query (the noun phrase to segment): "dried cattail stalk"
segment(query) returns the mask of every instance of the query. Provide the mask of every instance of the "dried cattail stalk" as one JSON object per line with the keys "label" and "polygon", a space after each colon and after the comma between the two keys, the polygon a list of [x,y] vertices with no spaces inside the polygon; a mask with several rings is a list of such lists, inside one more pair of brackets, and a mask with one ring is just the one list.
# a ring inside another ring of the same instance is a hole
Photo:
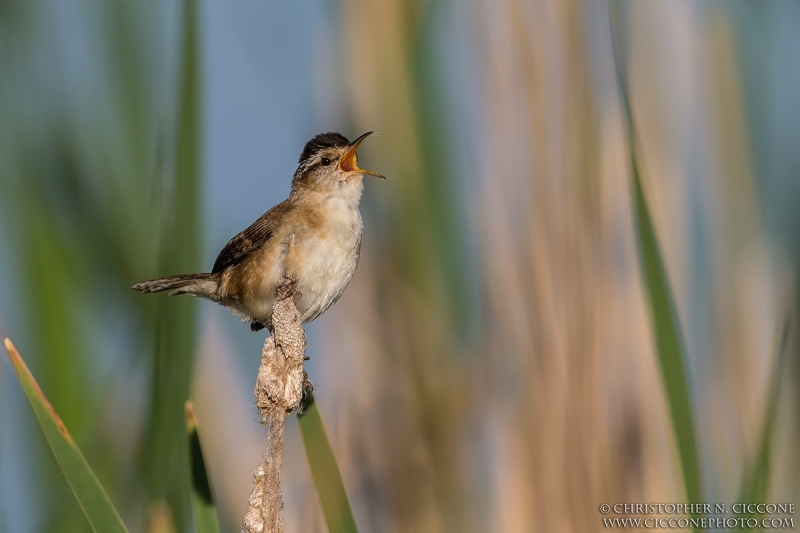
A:
{"label": "dried cattail stalk", "polygon": [[299,314],[294,304],[294,282],[287,279],[287,283],[279,289],[279,297],[273,307],[273,335],[266,339],[262,353],[262,360],[255,387],[256,405],[262,417],[262,424],[268,424],[268,448],[264,463],[257,467],[254,474],[254,486],[251,492],[242,528],[242,533],[281,533],[283,524],[279,516],[281,505],[281,475],[285,421],[290,412],[299,406],[302,398],[305,375],[303,366],[305,353],[306,340]]}

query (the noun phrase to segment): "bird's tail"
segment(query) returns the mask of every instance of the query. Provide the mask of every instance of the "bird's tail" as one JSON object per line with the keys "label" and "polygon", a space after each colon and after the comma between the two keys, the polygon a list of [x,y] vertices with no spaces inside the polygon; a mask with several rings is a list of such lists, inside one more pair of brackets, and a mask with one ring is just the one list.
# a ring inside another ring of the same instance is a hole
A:
{"label": "bird's tail", "polygon": [[170,295],[187,294],[212,299],[216,298],[218,286],[217,275],[208,273],[195,273],[197,274],[178,275],[165,277],[143,282],[132,286],[132,289],[140,291],[144,293],[150,293],[170,290]]}

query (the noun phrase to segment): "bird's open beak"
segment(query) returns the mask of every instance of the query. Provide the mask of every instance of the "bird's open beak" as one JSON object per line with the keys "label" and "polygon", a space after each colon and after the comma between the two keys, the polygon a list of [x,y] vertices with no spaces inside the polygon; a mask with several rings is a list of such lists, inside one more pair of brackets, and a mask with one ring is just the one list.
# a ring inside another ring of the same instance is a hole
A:
{"label": "bird's open beak", "polygon": [[357,156],[356,154],[359,146],[363,140],[374,132],[369,131],[350,143],[348,149],[341,158],[339,164],[339,170],[348,174],[356,174],[369,175],[385,179],[385,176],[373,171],[362,169],[357,166]]}

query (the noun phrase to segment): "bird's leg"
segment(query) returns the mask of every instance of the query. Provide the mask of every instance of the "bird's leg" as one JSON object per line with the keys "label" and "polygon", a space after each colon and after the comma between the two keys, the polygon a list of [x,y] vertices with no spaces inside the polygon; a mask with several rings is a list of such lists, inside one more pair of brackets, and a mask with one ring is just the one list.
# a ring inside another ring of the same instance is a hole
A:
{"label": "bird's leg", "polygon": [[[285,272],[281,283],[278,287],[277,292],[278,298],[281,300],[285,299],[291,296],[295,303],[302,295],[302,293],[296,289],[297,279],[289,272]],[[289,235],[287,255],[291,253],[296,243],[295,234]]]}

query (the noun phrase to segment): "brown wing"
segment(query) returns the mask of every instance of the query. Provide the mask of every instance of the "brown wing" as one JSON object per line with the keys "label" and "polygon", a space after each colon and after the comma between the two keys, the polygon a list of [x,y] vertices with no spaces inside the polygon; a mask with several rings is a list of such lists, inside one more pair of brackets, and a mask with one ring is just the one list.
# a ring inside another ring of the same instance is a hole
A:
{"label": "brown wing", "polygon": [[247,258],[251,253],[259,249],[275,236],[276,231],[285,215],[290,211],[291,207],[287,200],[269,210],[246,229],[235,236],[228,242],[219,254],[213,266],[212,273],[217,273],[229,267],[237,265]]}

